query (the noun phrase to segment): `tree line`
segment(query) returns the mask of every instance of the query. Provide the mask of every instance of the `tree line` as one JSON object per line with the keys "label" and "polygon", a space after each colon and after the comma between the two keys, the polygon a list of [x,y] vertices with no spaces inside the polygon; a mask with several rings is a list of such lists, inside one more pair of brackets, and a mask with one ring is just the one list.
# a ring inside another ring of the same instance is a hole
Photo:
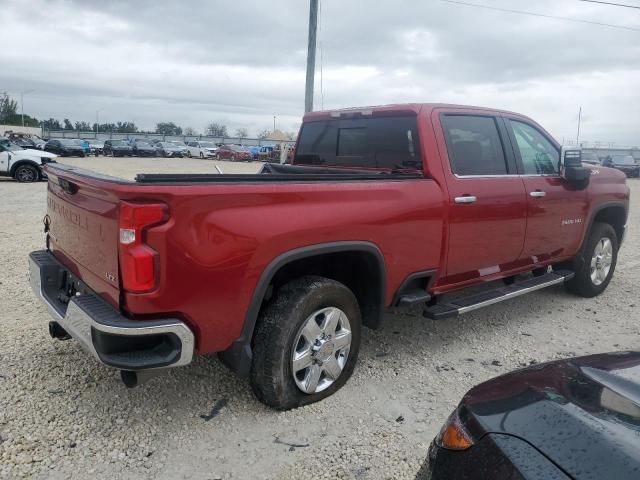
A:
{"label": "tree line", "polygon": [[[82,121],[75,121],[65,118],[61,121],[54,118],[39,120],[26,114],[24,114],[24,126],[31,127],[41,127],[45,130],[64,130],[89,132],[132,133],[153,133],[167,135],[199,136],[197,131],[190,127],[183,128],[174,122],[161,122],[157,123],[154,131],[145,131],[139,128],[133,121],[104,122],[99,124]],[[0,94],[0,124],[22,126],[22,116],[18,111],[18,103],[6,93]],[[248,129],[241,127],[234,130],[232,136],[227,126],[221,122],[212,121],[206,125],[203,134],[210,136],[225,138],[237,138],[241,139],[252,138]],[[255,138],[266,139],[273,133],[268,129],[264,129],[256,133]],[[295,139],[296,133],[285,133],[290,141]]]}

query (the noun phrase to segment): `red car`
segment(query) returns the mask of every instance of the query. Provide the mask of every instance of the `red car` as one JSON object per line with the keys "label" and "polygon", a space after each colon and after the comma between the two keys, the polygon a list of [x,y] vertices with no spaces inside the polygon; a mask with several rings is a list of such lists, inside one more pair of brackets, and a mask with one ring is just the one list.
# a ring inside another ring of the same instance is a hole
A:
{"label": "red car", "polygon": [[233,145],[221,145],[216,152],[215,158],[219,159],[235,161],[252,161],[252,155],[241,147]]}
{"label": "red car", "polygon": [[[147,174],[128,182],[63,164],[48,164],[48,212],[45,218],[46,249],[30,254],[31,287],[51,312],[50,335],[62,339],[74,337],[102,363],[122,370],[122,379],[131,386],[164,369],[188,364],[194,355],[218,352],[224,363],[248,378],[257,397],[274,408],[287,409],[317,401],[335,392],[347,381],[356,364],[362,327],[379,328],[386,308],[423,304],[428,318],[450,317],[561,282],[577,295],[591,298],[605,290],[613,274],[626,223],[630,193],[623,173],[612,169],[581,166],[580,151],[563,149],[541,126],[525,116],[499,110],[432,104],[409,104],[305,114],[292,165],[267,164],[259,175]],[[461,289],[485,286],[465,295]]]}

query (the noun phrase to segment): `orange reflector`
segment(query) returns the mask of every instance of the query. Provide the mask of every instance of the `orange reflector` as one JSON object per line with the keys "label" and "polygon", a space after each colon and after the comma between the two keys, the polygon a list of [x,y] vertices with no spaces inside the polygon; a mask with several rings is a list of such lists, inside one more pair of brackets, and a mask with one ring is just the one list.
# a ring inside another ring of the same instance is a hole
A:
{"label": "orange reflector", "polygon": [[452,450],[465,450],[472,446],[473,444],[468,435],[457,422],[454,421],[447,426],[441,438],[441,447]]}

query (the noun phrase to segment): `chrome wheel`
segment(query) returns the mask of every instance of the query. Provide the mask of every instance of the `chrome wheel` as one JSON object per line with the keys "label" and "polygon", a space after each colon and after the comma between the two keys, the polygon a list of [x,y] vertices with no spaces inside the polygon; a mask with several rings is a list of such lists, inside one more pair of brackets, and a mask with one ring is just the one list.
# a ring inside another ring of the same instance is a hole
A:
{"label": "chrome wheel", "polygon": [[323,391],[336,381],[342,372],[347,361],[351,344],[352,336],[349,320],[343,311],[334,307],[329,307],[314,312],[306,319],[295,339],[291,362],[293,377],[298,388],[304,393],[311,394]]}
{"label": "chrome wheel", "polygon": [[602,237],[597,243],[591,260],[590,271],[590,275],[592,283],[597,286],[601,285],[607,278],[611,269],[613,258],[613,246],[611,240],[606,237]]}

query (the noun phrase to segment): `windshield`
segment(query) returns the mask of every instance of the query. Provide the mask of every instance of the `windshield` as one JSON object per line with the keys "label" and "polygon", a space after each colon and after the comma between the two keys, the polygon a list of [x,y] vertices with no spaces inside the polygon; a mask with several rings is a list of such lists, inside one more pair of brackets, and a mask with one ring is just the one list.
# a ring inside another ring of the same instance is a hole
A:
{"label": "windshield", "polygon": [[161,142],[160,145],[164,148],[175,148],[177,147],[173,144],[168,142]]}
{"label": "windshield", "polygon": [[0,145],[6,149],[4,150],[13,151],[21,151],[24,149],[23,148],[15,143],[7,141],[2,141],[1,143],[0,141]]}
{"label": "windshield", "polygon": [[215,148],[215,144],[214,144],[211,142],[200,142],[200,146],[206,148]]}
{"label": "windshield", "polygon": [[620,165],[635,165],[636,163],[633,156],[614,156],[613,159],[613,163]]}
{"label": "windshield", "polygon": [[60,139],[59,141],[61,145],[66,146],[77,146],[78,144],[75,140],[65,139]]}
{"label": "windshield", "polygon": [[145,142],[136,142],[137,147],[151,147],[151,145],[149,143]]}

